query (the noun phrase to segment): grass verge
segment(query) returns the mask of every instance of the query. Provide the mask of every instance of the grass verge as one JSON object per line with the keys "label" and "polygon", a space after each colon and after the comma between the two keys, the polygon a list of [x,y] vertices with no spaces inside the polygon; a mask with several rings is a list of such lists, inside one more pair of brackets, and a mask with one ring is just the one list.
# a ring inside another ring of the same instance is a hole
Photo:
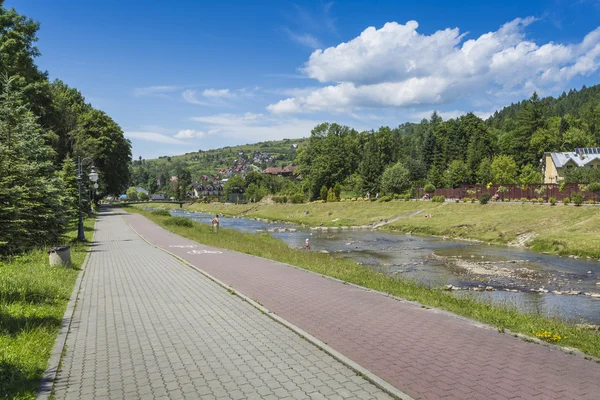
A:
{"label": "grass verge", "polygon": [[[596,206],[586,206],[580,207],[560,205],[552,207],[546,204],[490,203],[486,205],[466,203],[435,203],[424,201],[392,201],[387,203],[375,202],[349,202],[294,204],[253,204],[239,205],[216,203],[208,204],[198,203],[183,206],[186,210],[237,216],[283,221],[312,226],[340,226],[367,225],[391,221],[382,228],[397,231],[464,239],[480,240],[488,243],[503,244],[522,241],[524,245],[534,251],[563,255],[574,255],[600,259],[600,208]],[[149,207],[163,207],[171,205],[148,203]],[[427,214],[434,218],[423,218]]]}
{"label": "grass verge", "polygon": [[[35,399],[38,386],[45,370],[59,330],[66,307],[88,248],[87,244],[72,244],[71,249],[72,266],[67,268],[61,267],[50,267],[46,247],[0,261],[0,398],[15,399]],[[85,219],[85,237],[91,241],[95,219]],[[77,226],[67,233],[66,242],[72,241],[77,235]]]}
{"label": "grass verge", "polygon": [[282,262],[362,286],[420,303],[425,306],[435,307],[497,327],[501,331],[507,330],[535,337],[542,332],[551,332],[554,336],[548,341],[565,346],[575,348],[590,355],[600,357],[600,332],[587,330],[556,319],[549,319],[538,315],[522,313],[509,305],[495,305],[468,296],[456,297],[445,291],[430,288],[415,282],[391,277],[344,259],[334,257],[329,254],[323,254],[290,248],[284,243],[266,234],[260,235],[246,234],[230,229],[221,229],[218,234],[214,234],[209,226],[194,222],[193,227],[176,226],[167,222],[171,217],[154,215],[149,211],[129,207],[129,211],[141,214],[168,230],[187,238],[208,245],[232,250]]}

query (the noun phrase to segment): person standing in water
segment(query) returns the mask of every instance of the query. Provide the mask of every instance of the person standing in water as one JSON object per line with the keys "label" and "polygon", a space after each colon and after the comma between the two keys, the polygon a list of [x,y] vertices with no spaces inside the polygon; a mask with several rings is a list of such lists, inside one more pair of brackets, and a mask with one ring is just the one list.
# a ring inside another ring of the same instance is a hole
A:
{"label": "person standing in water", "polygon": [[217,213],[213,219],[212,221],[213,229],[214,232],[217,233],[219,229],[219,217]]}
{"label": "person standing in water", "polygon": [[310,250],[310,248],[309,239],[307,238],[305,242],[305,248],[306,250]]}

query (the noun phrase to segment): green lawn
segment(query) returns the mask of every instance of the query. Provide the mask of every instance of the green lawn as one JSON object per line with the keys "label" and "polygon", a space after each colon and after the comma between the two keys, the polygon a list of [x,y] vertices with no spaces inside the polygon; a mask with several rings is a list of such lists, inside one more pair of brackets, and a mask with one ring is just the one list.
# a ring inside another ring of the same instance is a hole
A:
{"label": "green lawn", "polygon": [[196,223],[191,227],[183,227],[165,223],[170,217],[155,215],[148,211],[130,207],[128,210],[142,214],[172,232],[201,243],[221,248],[225,248],[282,262],[376,290],[388,293],[429,306],[439,308],[489,324],[501,330],[506,329],[531,336],[544,332],[556,333],[561,338],[556,341],[562,345],[576,348],[588,354],[600,357],[600,332],[587,330],[554,319],[550,319],[532,314],[521,313],[511,306],[500,306],[476,300],[468,296],[458,298],[445,291],[428,288],[415,282],[394,278],[377,272],[348,260],[334,257],[330,255],[289,248],[286,244],[266,234],[261,235],[247,234],[228,229],[221,229],[218,234],[214,234],[209,226]]}
{"label": "green lawn", "polygon": [[[23,255],[0,261],[0,398],[15,399],[34,399],[39,384],[48,362],[66,307],[85,256],[88,245],[71,245],[72,267],[49,267],[47,249],[35,250]],[[95,219],[87,219],[85,223],[86,239],[91,240]],[[76,226],[67,236],[66,243],[77,237]]]}
{"label": "green lawn", "polygon": [[[506,244],[516,241],[524,235],[532,235],[532,239],[525,243],[534,251],[551,253],[561,255],[574,255],[600,258],[600,206],[586,206],[535,204],[490,203],[482,206],[478,203],[435,203],[423,201],[393,201],[388,203],[372,202],[351,202],[292,204],[254,204],[238,205],[217,203],[185,205],[183,209],[236,216],[242,216],[292,222],[312,226],[337,226],[368,225],[400,217],[397,221],[389,224],[382,228],[404,232],[411,231],[417,234],[445,236],[452,238],[473,239],[491,243]],[[415,211],[421,211],[419,214],[408,216]],[[434,218],[423,218],[428,213]],[[156,207],[164,206],[156,203]]]}

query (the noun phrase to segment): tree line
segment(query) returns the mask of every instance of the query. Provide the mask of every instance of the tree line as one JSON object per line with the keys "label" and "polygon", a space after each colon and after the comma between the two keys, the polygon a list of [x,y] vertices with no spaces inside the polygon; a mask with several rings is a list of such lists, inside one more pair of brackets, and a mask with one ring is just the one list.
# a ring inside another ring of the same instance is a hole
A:
{"label": "tree line", "polygon": [[[116,122],[105,113],[92,107],[78,90],[59,80],[50,81],[47,72],[40,70],[34,61],[41,53],[35,45],[40,24],[15,11],[4,7],[4,0],[0,0],[0,256],[16,253],[35,246],[58,242],[77,213],[77,157],[93,159],[99,178],[98,195],[90,188],[88,179],[83,178],[84,207],[89,210],[88,193],[91,201],[104,195],[122,193],[130,179],[131,145]],[[83,176],[87,178],[91,166],[86,163]]]}
{"label": "tree line", "polygon": [[[417,124],[407,123],[394,128],[382,127],[377,130],[360,132],[350,127],[324,122],[313,129],[307,145],[301,149],[296,159],[298,171],[303,176],[303,189],[310,200],[322,198],[322,187],[333,188],[338,182],[346,190],[361,196],[367,193],[399,194],[410,190],[416,186],[433,185],[438,188],[450,188],[465,184],[534,184],[543,182],[542,165],[544,151],[572,151],[579,147],[596,147],[600,142],[600,85],[561,95],[557,100],[551,97],[540,99],[535,92],[528,100],[507,107],[484,120],[471,113],[445,121],[434,111],[431,117]],[[586,168],[575,168],[567,174],[566,182],[583,182],[600,181],[599,171]]]}

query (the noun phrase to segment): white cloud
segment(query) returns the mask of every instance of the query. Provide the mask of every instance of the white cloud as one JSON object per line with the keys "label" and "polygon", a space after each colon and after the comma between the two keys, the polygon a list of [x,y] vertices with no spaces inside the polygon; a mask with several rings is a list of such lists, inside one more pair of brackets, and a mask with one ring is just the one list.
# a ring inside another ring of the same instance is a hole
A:
{"label": "white cloud", "polygon": [[184,130],[180,130],[175,136],[174,134],[174,138],[181,139],[202,138],[207,136],[212,135],[219,133],[222,129],[210,129],[206,131],[202,131],[193,129],[186,129]]}
{"label": "white cloud", "polygon": [[163,94],[167,93],[172,92],[179,88],[175,86],[164,86],[154,86],[139,88],[135,88],[133,91],[134,96],[139,97],[146,96]]}
{"label": "white cloud", "polygon": [[174,134],[174,138],[181,139],[188,139],[197,137],[201,137],[205,136],[205,132],[192,129],[188,129],[184,130],[180,130],[175,136]]}
{"label": "white cloud", "polygon": [[143,132],[145,131],[139,132],[125,132],[125,137],[131,138],[154,142],[160,143],[171,144],[185,144],[185,142],[173,137],[158,133],[154,132]]}
{"label": "white cloud", "polygon": [[205,97],[212,98],[216,97],[217,98],[225,98],[234,97],[234,96],[233,92],[232,94],[229,89],[205,89],[201,94]]}
{"label": "white cloud", "polygon": [[287,34],[290,39],[299,44],[306,47],[313,49],[321,48],[322,46],[318,39],[314,36],[308,33],[297,33],[292,31],[288,28],[284,28],[283,31]]}
{"label": "white cloud", "polygon": [[221,114],[191,118],[192,121],[201,123],[208,132],[218,133],[220,137],[227,138],[243,139],[249,142],[254,141],[274,140],[284,138],[297,138],[310,136],[311,130],[320,122],[306,119],[288,118],[280,118],[275,116],[269,115],[250,113],[243,114]]}
{"label": "white cloud", "polygon": [[231,106],[233,100],[237,100],[241,99],[254,97],[255,93],[261,88],[257,86],[250,88],[243,88],[235,90],[225,89],[215,89],[211,88],[203,90],[198,96],[198,90],[189,89],[182,92],[182,96],[185,101],[192,104],[212,106]]}
{"label": "white cloud", "polygon": [[313,52],[301,70],[309,77],[322,83],[335,82],[306,93],[295,94],[266,108],[274,114],[326,111],[333,112],[351,112],[355,109],[385,107],[404,108],[419,105],[433,105],[449,103],[462,98],[472,99],[478,96],[501,96],[511,92],[529,96],[532,91],[564,85],[576,76],[585,76],[596,72],[600,66],[600,27],[591,32],[578,44],[545,43],[540,45],[526,39],[524,29],[536,20],[530,17],[506,23],[496,31],[484,34],[474,39],[466,40],[457,28],[441,30],[429,35],[417,33],[418,23],[412,20],[403,25],[392,21],[379,29],[371,27],[364,30],[357,38],[337,46]]}
{"label": "white cloud", "polygon": [[187,102],[192,104],[203,105],[211,105],[210,103],[198,100],[196,97],[196,90],[188,89],[189,90],[185,90],[182,94],[183,99]]}

